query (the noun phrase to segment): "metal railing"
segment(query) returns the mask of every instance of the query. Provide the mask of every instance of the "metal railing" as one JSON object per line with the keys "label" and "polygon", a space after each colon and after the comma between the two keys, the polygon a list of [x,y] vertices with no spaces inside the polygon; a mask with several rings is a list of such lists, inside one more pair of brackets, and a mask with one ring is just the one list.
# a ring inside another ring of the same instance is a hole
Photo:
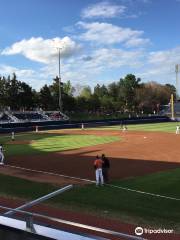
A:
{"label": "metal railing", "polygon": [[[73,185],[69,185],[65,187],[64,187],[46,195],[39,198],[16,208],[14,209],[8,207],[0,206],[0,209],[3,209],[7,211],[1,215],[3,216],[1,217],[0,218],[0,222],[6,218],[13,219],[9,217],[16,213],[24,214],[25,218],[26,227],[25,231],[36,234],[38,234],[36,230],[36,224],[34,224],[34,218],[37,217],[42,219],[49,220],[54,222],[63,224],[87,230],[95,231],[97,235],[97,233],[101,233],[117,237],[122,237],[128,239],[139,240],[143,240],[143,238],[141,237],[136,236],[119,232],[107,229],[91,226],[83,224],[65,220],[54,217],[49,217],[51,216],[44,215],[37,213],[25,211],[22,209],[26,209],[38,204],[46,200],[64,192],[70,189],[72,189]],[[93,238],[97,240],[97,237]],[[6,221],[6,225],[7,223],[9,221]]]}
{"label": "metal railing", "polygon": [[[54,217],[46,216],[48,215],[43,215],[38,213],[25,211],[2,206],[0,204],[0,209],[3,209],[9,212],[20,213],[26,216],[26,220],[25,218],[26,224],[26,231],[34,233],[36,233],[36,231],[34,225],[34,220],[32,220],[36,217],[43,219],[52,221],[54,222],[63,224],[71,226],[76,227],[87,230],[91,230],[97,233],[102,233],[116,237],[122,237],[126,239],[139,240],[146,240],[142,237],[140,237],[133,235],[127,234],[120,232],[115,231],[107,229],[96,227],[83,224],[65,220]],[[9,216],[8,217],[9,219]]]}
{"label": "metal railing", "polygon": [[21,210],[27,208],[29,208],[42,202],[51,198],[68,190],[72,189],[73,185],[69,185],[65,187],[53,192],[39,198],[23,205],[17,208],[12,210],[5,213],[4,214],[5,216],[14,214],[15,212],[15,210]]}

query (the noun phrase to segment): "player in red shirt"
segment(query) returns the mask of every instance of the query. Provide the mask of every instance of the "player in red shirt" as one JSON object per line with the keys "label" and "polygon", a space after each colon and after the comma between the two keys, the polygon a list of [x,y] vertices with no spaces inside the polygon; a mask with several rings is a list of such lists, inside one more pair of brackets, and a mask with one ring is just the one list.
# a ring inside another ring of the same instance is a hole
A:
{"label": "player in red shirt", "polygon": [[99,157],[97,154],[95,161],[94,162],[94,166],[96,178],[96,186],[101,185],[105,184],[104,183],[104,181],[102,171],[102,166],[103,162]]}

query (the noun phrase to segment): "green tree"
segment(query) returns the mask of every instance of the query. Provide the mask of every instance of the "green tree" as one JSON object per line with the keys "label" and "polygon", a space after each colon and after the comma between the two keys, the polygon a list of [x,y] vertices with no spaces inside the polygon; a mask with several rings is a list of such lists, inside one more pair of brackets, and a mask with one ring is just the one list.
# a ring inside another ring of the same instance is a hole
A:
{"label": "green tree", "polygon": [[108,89],[109,97],[110,95],[113,99],[113,101],[117,101],[119,97],[120,91],[120,87],[118,83],[114,82],[108,85]]}
{"label": "green tree", "polygon": [[94,94],[92,95],[91,96],[88,100],[89,104],[88,105],[88,110],[91,111],[95,112],[99,110],[100,110],[101,106],[100,101],[97,95]]}
{"label": "green tree", "polygon": [[[53,84],[49,86],[52,98],[53,98],[53,110],[59,110],[59,80],[57,76],[54,80],[53,78]],[[61,86],[61,91],[62,89],[62,84]]]}
{"label": "green tree", "polygon": [[20,94],[19,94],[21,90],[20,81],[18,81],[15,73],[13,73],[12,80],[10,76],[8,76],[6,83],[6,88],[8,103],[7,101],[8,106],[12,109],[10,110],[18,110],[20,107],[21,103]]}
{"label": "green tree", "polygon": [[130,111],[135,109],[137,105],[136,100],[136,90],[140,87],[140,83],[141,79],[140,78],[136,78],[135,75],[131,74],[128,74],[124,79],[120,79],[119,84],[120,92],[119,96],[121,100],[122,104],[123,103],[126,110]]}
{"label": "green tree", "polygon": [[165,86],[167,90],[168,92],[169,90],[169,93],[174,95],[174,100],[176,100],[177,94],[176,87],[173,85],[169,84],[165,84]]}
{"label": "green tree", "polygon": [[80,96],[86,98],[86,99],[90,99],[91,95],[92,95],[91,88],[89,86],[85,86],[82,90],[80,94]]}
{"label": "green tree", "polygon": [[108,91],[105,85],[103,84],[101,87],[98,83],[94,88],[94,94],[100,98],[101,98],[106,95],[108,95]]}
{"label": "green tree", "polygon": [[5,77],[0,77],[0,110],[1,110],[7,106],[6,103],[7,105],[7,92],[6,85],[6,81]]}
{"label": "green tree", "polygon": [[75,90],[75,89],[72,85],[70,81],[68,79],[67,83],[63,83],[63,93],[64,93],[70,96],[73,96],[73,94]]}
{"label": "green tree", "polygon": [[18,106],[20,108],[22,108],[26,110],[32,109],[34,105],[33,98],[33,94],[32,89],[29,85],[24,82],[21,82],[19,83],[18,96],[19,101]]}
{"label": "green tree", "polygon": [[77,96],[76,99],[76,111],[79,112],[87,112],[89,108],[88,100],[84,97],[82,96]]}
{"label": "green tree", "polygon": [[45,84],[40,90],[39,96],[40,106],[45,110],[52,110],[53,108],[53,98],[51,94],[50,88]]}
{"label": "green tree", "polygon": [[152,112],[154,111],[158,112],[161,105],[165,105],[169,103],[171,94],[175,89],[174,90],[173,86],[162,85],[156,82],[150,82],[142,84],[141,84],[139,88],[137,89],[136,94],[136,101],[138,104],[138,106],[139,110],[148,112]]}

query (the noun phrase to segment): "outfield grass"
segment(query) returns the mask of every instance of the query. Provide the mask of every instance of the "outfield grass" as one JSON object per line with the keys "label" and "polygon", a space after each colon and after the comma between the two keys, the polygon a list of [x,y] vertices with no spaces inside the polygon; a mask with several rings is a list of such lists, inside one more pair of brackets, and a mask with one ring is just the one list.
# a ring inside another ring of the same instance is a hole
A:
{"label": "outfield grass", "polygon": [[[159,123],[141,124],[131,124],[127,125],[128,129],[128,130],[133,131],[149,131],[164,132],[175,133],[177,124],[176,122],[166,122],[164,123]],[[100,130],[108,130],[106,129],[113,130],[121,130],[120,125],[115,125],[117,126],[113,126],[103,127],[95,128],[93,129]]]}
{"label": "outfield grass", "polygon": [[[138,224],[149,224],[155,227],[159,226],[168,228],[173,227],[173,229],[180,229],[180,201],[165,199],[141,194],[107,186],[101,187],[96,187],[94,184],[81,187],[77,187],[56,197],[47,203],[60,208],[65,207],[71,209],[88,212],[99,215],[106,213],[106,217],[113,217]],[[121,186],[153,193],[160,194],[172,197],[180,198],[180,190],[179,186],[180,172],[180,168],[172,171],[153,174],[146,176],[113,182],[111,183],[117,186]],[[57,187],[49,184],[35,183],[30,181],[4,175],[0,175],[0,195],[14,197],[29,199],[34,199],[49,192],[56,190]]]}
{"label": "outfield grass", "polygon": [[123,187],[125,187],[139,190],[162,195],[166,195],[171,197],[178,198],[180,199],[180,185],[179,187],[180,179],[180,168],[178,168],[173,170],[164,172],[156,173],[148,175],[141,177],[132,178],[124,180],[118,181],[114,181],[115,186],[120,184]]}
{"label": "outfield grass", "polygon": [[32,133],[34,134],[27,134],[17,135],[16,138],[17,141],[33,141],[28,144],[15,144],[8,144],[8,141],[10,141],[9,137],[10,136],[6,137],[7,136],[1,137],[1,143],[5,143],[4,147],[6,151],[6,156],[17,155],[44,154],[50,152],[57,152],[66,150],[77,149],[83,147],[91,146],[101,144],[107,143],[115,141],[120,140],[120,138],[116,136],[106,136],[84,135],[66,135],[50,134],[44,133],[46,134],[36,134]]}
{"label": "outfield grass", "polygon": [[46,138],[39,140],[38,140],[31,144],[31,147],[34,149],[41,150],[39,151],[49,152],[62,151],[71,149],[75,149],[79,148],[84,147],[101,144],[112,142],[119,140],[120,140],[120,138],[115,136],[105,136],[85,135],[65,135],[63,136],[56,136],[52,138]]}

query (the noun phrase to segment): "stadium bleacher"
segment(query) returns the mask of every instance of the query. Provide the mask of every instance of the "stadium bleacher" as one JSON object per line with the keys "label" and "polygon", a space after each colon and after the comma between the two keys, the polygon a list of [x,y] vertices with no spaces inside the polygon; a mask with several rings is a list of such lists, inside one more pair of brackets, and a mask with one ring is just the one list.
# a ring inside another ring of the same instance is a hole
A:
{"label": "stadium bleacher", "polygon": [[13,115],[18,119],[22,121],[40,121],[47,120],[47,118],[46,118],[41,114],[37,112],[13,112]]}
{"label": "stadium bleacher", "polygon": [[6,114],[5,113],[1,113],[0,116],[0,123],[6,123],[11,122],[11,118]]}
{"label": "stadium bleacher", "polygon": [[[171,110],[171,105],[170,104],[168,105],[163,106],[162,110],[160,111],[160,115],[165,115],[171,117],[171,113],[172,115]],[[178,101],[179,102],[175,102],[174,105],[174,111],[175,117],[180,117],[180,102]]]}
{"label": "stadium bleacher", "polygon": [[64,120],[64,115],[60,112],[59,111],[51,112],[53,111],[49,111],[44,113],[49,117],[50,120]]}
{"label": "stadium bleacher", "polygon": [[58,111],[51,111],[47,112],[39,111],[7,111],[3,112],[0,112],[0,122],[1,124],[5,123],[28,122],[36,122],[51,121],[55,121],[68,120],[69,118],[64,114]]}

